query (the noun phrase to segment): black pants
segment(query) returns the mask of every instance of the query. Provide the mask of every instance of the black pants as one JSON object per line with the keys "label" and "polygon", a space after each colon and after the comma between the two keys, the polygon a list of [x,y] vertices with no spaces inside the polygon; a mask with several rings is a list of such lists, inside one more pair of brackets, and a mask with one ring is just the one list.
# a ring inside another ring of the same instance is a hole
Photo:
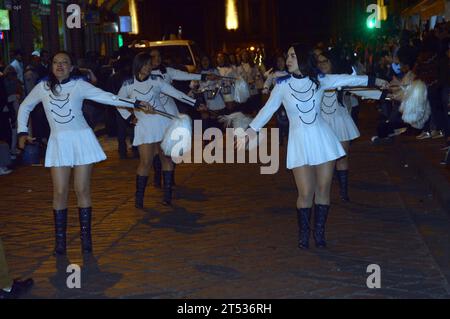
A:
{"label": "black pants", "polygon": [[5,141],[9,146],[11,149],[12,137],[12,130],[10,122],[10,117],[9,113],[4,112],[0,112],[0,140]]}
{"label": "black pants", "polygon": [[436,126],[436,130],[441,130],[447,136],[449,136],[448,110],[448,105],[446,104],[444,105],[445,102],[442,95],[445,90],[446,89],[435,86],[433,87],[428,87],[428,99],[430,104],[431,110],[431,117],[429,121],[425,125],[424,130],[429,131],[431,130],[431,122]]}
{"label": "black pants", "polygon": [[[120,155],[126,155],[127,153],[127,145],[126,141],[127,135],[130,135],[129,136],[131,144],[132,143],[134,139],[134,128],[124,119],[123,118],[117,110],[115,110],[116,114],[117,132],[118,150]],[[129,130],[129,134],[128,134],[128,130]]]}
{"label": "black pants", "polygon": [[385,138],[387,137],[394,132],[395,129],[403,128],[408,126],[407,124],[403,122],[402,117],[402,115],[399,109],[400,106],[396,103],[389,105],[390,113],[387,119],[383,117],[383,118],[377,129],[377,136],[380,138]]}

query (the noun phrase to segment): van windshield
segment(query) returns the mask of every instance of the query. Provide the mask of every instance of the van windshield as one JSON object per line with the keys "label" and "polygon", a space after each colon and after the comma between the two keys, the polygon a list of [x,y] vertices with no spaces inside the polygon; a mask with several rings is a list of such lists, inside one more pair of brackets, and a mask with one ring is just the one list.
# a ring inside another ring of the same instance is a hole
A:
{"label": "van windshield", "polygon": [[192,58],[191,53],[188,46],[182,45],[173,45],[171,46],[159,46],[153,47],[160,51],[162,59],[164,64],[169,66],[184,65],[194,65]]}

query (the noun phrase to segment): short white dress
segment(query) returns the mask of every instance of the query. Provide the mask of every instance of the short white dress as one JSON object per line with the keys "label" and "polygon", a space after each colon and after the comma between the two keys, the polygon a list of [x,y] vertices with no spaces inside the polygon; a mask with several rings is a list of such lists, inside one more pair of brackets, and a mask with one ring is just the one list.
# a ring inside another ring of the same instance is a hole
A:
{"label": "short white dress", "polygon": [[308,165],[312,166],[324,164],[342,157],[346,154],[338,138],[329,125],[320,114],[323,95],[325,90],[347,86],[359,86],[368,85],[368,76],[340,75],[329,75],[319,78],[320,85],[319,89],[309,78],[289,75],[277,80],[277,84],[273,90],[267,103],[260,111],[250,125],[255,131],[259,131],[269,121],[280,105],[284,104],[289,120],[289,137],[287,155],[287,168],[292,169]]}
{"label": "short white dress", "polygon": [[[151,76],[146,81],[138,81],[135,77],[124,82],[118,94],[118,96],[134,100],[140,100],[149,102],[157,110],[174,115],[178,115],[177,107],[173,108],[166,104],[161,103],[161,95],[165,96],[172,97],[191,106],[196,105],[196,100],[177,90],[169,84],[168,84],[159,76]],[[157,114],[147,114],[140,111],[133,112],[138,120],[135,129],[135,136],[133,142],[133,146],[137,146],[145,144],[150,144],[162,142],[166,129],[170,126],[172,120],[165,116]],[[118,108],[119,112],[124,119],[128,119],[131,114],[127,109]]]}
{"label": "short white dress", "polygon": [[337,96],[338,94],[336,90],[332,92],[324,92],[321,107],[321,114],[323,118],[330,126],[335,133],[338,138],[340,142],[350,141],[356,139],[360,137],[360,133],[357,127],[349,113],[347,107],[341,105],[338,100]]}
{"label": "short white dress", "polygon": [[102,90],[94,86],[82,79],[71,79],[61,84],[58,90],[58,95],[53,94],[44,80],[37,84],[21,104],[18,113],[18,134],[28,134],[28,129],[27,125],[30,114],[38,103],[42,103],[44,107],[45,112],[51,131],[48,142],[45,160],[45,167],[71,167],[91,164],[105,160],[106,156],[101,147],[94,133],[85,120],[82,109],[83,104],[83,100],[87,99],[107,105],[120,106],[128,108],[134,108],[134,100],[128,100],[132,104],[125,102],[119,101],[117,96],[111,93]]}

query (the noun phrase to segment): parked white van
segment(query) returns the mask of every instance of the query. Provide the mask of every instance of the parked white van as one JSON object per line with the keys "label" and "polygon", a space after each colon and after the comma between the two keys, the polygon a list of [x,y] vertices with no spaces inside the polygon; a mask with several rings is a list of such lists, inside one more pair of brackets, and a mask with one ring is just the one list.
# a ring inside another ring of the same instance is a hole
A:
{"label": "parked white van", "polygon": [[154,48],[159,50],[163,59],[163,62],[167,65],[184,65],[189,72],[195,72],[197,68],[197,64],[200,58],[200,52],[195,42],[188,40],[176,40],[154,41],[141,40],[139,41],[135,41],[128,47],[138,51],[149,51]]}

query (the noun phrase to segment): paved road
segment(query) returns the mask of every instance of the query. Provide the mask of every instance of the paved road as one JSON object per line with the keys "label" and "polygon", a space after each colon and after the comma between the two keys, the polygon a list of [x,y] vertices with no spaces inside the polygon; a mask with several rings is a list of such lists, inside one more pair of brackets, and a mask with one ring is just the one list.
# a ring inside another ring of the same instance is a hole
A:
{"label": "paved road", "polygon": [[[108,160],[96,166],[93,178],[94,233],[94,256],[83,260],[79,247],[77,212],[74,193],[70,194],[68,259],[56,259],[50,255],[53,247],[52,196],[49,172],[41,167],[18,168],[11,176],[0,176],[0,234],[6,246],[10,267],[14,276],[32,276],[36,283],[28,298],[331,298],[449,298],[449,218],[436,203],[429,190],[396,157],[396,145],[373,146],[368,142],[373,125],[374,112],[367,109],[362,113],[363,137],[353,144],[351,163],[351,203],[345,204],[338,200],[336,183],[333,188],[333,204],[328,226],[329,249],[302,251],[296,248],[297,231],[295,209],[296,192],[291,174],[282,168],[277,175],[260,176],[258,165],[179,165],[177,172],[176,198],[173,209],[160,206],[161,191],[149,186],[146,197],[146,210],[134,209],[133,198],[136,160],[119,160],[114,150],[114,141],[106,138],[101,140],[109,156]],[[66,268],[70,263],[82,266],[82,288],[70,290],[66,286]],[[376,263],[381,267],[381,289],[367,289],[367,266]],[[284,148],[281,159],[284,165]]]}

